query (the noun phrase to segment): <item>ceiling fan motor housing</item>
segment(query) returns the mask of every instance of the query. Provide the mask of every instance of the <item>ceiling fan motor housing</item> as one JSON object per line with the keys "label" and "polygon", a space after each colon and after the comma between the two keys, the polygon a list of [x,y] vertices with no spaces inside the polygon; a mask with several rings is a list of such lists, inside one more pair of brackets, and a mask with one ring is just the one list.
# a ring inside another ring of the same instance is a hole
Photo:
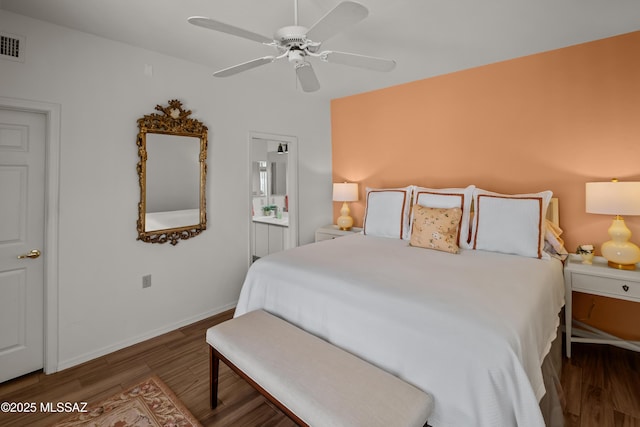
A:
{"label": "ceiling fan motor housing", "polygon": [[300,26],[286,26],[277,30],[274,35],[274,39],[279,42],[283,46],[301,46],[307,42],[306,34],[308,30],[306,27]]}

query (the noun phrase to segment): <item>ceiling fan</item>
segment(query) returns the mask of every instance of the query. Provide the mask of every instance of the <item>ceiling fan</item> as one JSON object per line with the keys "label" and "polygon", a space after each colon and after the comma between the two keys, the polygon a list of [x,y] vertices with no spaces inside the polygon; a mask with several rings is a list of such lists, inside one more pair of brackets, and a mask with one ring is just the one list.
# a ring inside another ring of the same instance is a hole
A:
{"label": "ceiling fan", "polygon": [[197,16],[189,17],[188,22],[194,25],[233,35],[258,42],[276,48],[278,54],[255,59],[217,71],[213,75],[217,77],[226,77],[285,58],[295,65],[296,74],[302,88],[306,92],[312,92],[320,89],[320,84],[308,58],[316,57],[325,62],[333,63],[363,68],[378,71],[390,71],[397,65],[393,60],[337,51],[320,51],[320,46],[324,41],[365,18],[368,14],[367,8],[360,4],[352,1],[343,1],[321,18],[309,28],[298,25],[298,1],[294,0],[294,25],[279,28],[271,38],[243,29],[205,17]]}

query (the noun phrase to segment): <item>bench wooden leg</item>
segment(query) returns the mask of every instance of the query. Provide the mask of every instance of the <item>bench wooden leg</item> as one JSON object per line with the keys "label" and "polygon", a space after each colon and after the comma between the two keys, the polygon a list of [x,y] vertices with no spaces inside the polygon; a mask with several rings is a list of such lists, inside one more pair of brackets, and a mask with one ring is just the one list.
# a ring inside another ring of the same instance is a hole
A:
{"label": "bench wooden leg", "polygon": [[218,404],[218,389],[219,367],[219,359],[213,347],[210,347],[210,403],[211,409],[215,409]]}

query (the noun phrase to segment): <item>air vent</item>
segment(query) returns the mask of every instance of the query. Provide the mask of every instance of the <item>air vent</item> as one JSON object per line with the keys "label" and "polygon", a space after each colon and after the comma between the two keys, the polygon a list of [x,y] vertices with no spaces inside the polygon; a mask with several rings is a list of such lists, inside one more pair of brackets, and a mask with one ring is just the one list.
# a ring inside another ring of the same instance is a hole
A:
{"label": "air vent", "polygon": [[12,34],[4,33],[0,32],[0,58],[5,59],[21,62],[25,61],[24,60],[24,55],[25,41],[24,37],[18,36]]}

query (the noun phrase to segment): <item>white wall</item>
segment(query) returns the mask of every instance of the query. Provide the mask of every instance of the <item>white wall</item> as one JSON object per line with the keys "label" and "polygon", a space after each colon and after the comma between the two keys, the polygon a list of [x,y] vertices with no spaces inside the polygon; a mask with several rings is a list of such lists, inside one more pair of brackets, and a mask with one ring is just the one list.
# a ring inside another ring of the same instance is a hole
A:
{"label": "white wall", "polygon": [[[277,94],[260,85],[258,73],[254,79],[214,79],[208,68],[0,10],[0,30],[26,37],[25,63],[0,60],[0,96],[61,104],[61,124],[59,242],[59,368],[65,368],[235,305],[248,263],[249,183],[248,133],[254,131],[298,136],[299,148],[300,242],[312,242],[314,229],[332,220],[331,183],[330,113],[328,102],[300,93]],[[154,111],[155,104],[166,104],[169,99],[178,99],[209,127],[208,229],[199,236],[175,246],[146,244],[135,240],[139,190],[137,178],[136,119]],[[141,276],[152,273],[152,288],[142,289]],[[144,75],[145,63],[153,66],[153,76]]]}

